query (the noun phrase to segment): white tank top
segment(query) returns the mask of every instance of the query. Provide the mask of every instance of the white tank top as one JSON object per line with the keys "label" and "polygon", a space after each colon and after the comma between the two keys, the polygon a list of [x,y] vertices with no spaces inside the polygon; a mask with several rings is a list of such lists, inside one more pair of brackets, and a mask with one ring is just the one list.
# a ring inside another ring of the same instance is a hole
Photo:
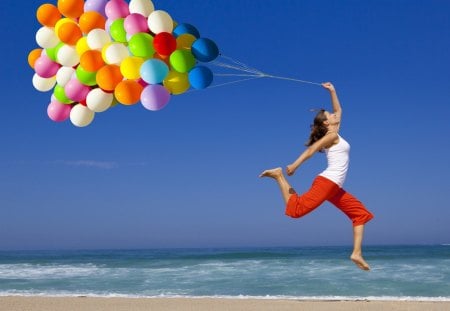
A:
{"label": "white tank top", "polygon": [[339,139],[338,143],[327,149],[325,151],[327,157],[328,165],[327,169],[321,173],[319,175],[324,177],[332,181],[342,188],[345,180],[349,164],[349,159],[350,145],[342,137],[338,135]]}

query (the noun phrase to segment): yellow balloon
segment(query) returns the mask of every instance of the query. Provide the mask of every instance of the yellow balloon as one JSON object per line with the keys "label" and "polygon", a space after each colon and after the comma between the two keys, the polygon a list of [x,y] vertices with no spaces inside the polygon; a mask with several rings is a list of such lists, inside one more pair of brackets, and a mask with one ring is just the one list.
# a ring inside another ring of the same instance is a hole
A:
{"label": "yellow balloon", "polygon": [[141,77],[140,72],[140,68],[144,61],[144,59],[140,57],[133,56],[129,56],[123,60],[120,66],[120,70],[123,76],[128,79],[132,80],[136,80],[140,78]]}
{"label": "yellow balloon", "polygon": [[169,73],[163,82],[164,86],[168,89],[170,93],[174,95],[178,95],[183,93],[187,91],[190,87],[190,84],[188,78],[188,73],[181,73],[174,71],[170,71]]}
{"label": "yellow balloon", "polygon": [[191,50],[191,49],[193,42],[197,39],[194,35],[185,33],[187,34],[182,34],[176,38],[177,48],[178,49]]}
{"label": "yellow balloon", "polygon": [[87,37],[83,37],[79,39],[76,44],[76,51],[79,56],[83,55],[86,51],[90,50],[90,49],[87,43]]}
{"label": "yellow balloon", "polygon": [[106,51],[108,48],[109,47],[114,43],[112,42],[110,42],[108,43],[103,46],[101,51],[102,57],[106,64],[107,61],[106,52]]}
{"label": "yellow balloon", "polygon": [[72,23],[77,24],[74,20],[66,17],[67,18],[62,18],[56,22],[54,29],[56,35],[57,34],[58,34],[60,26],[66,23]]}

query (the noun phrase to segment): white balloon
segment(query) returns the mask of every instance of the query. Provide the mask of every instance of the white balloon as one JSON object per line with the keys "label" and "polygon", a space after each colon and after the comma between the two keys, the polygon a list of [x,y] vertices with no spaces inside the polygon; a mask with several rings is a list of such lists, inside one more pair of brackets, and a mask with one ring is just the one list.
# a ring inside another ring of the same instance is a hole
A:
{"label": "white balloon", "polygon": [[103,91],[103,90],[99,88],[95,88],[89,92],[86,99],[86,103],[89,109],[95,112],[102,112],[110,108],[114,98],[114,95],[111,93],[107,93]]}
{"label": "white balloon", "polygon": [[75,66],[80,63],[80,58],[74,46],[67,45],[63,45],[58,51],[56,59],[57,59],[58,63],[59,63],[63,66],[71,67]]}
{"label": "white balloon", "polygon": [[105,52],[104,54],[106,59],[105,60],[107,64],[113,64],[120,65],[123,60],[130,55],[128,48],[123,44],[121,43],[113,43],[105,47]]}
{"label": "white balloon", "polygon": [[148,24],[149,28],[153,33],[157,34],[161,32],[166,32],[171,33],[173,29],[173,21],[169,14],[166,12],[162,10],[156,10],[151,13],[148,18]]}
{"label": "white balloon", "polygon": [[70,119],[73,125],[77,126],[78,127],[84,127],[88,125],[93,121],[95,114],[95,112],[91,111],[88,107],[84,106],[81,104],[76,104],[71,110],[70,115]]}
{"label": "white balloon", "polygon": [[42,92],[46,92],[51,90],[55,85],[56,83],[56,79],[55,77],[47,78],[40,77],[39,75],[35,73],[33,76],[32,81],[32,83],[35,89]]}
{"label": "white balloon", "polygon": [[73,67],[62,66],[58,71],[56,75],[56,81],[60,86],[64,87],[70,80],[73,76],[76,71]]}
{"label": "white balloon", "polygon": [[146,17],[148,17],[154,10],[154,6],[151,0],[131,0],[129,4],[129,7],[130,13],[138,13]]}
{"label": "white balloon", "polygon": [[103,29],[93,29],[88,33],[87,38],[87,43],[90,49],[95,50],[100,50],[107,44],[111,42],[111,39],[107,32]]}
{"label": "white balloon", "polygon": [[52,48],[54,47],[60,42],[56,35],[54,31],[54,28],[44,26],[39,29],[36,34],[36,41],[38,45],[42,48],[46,49],[47,48]]}

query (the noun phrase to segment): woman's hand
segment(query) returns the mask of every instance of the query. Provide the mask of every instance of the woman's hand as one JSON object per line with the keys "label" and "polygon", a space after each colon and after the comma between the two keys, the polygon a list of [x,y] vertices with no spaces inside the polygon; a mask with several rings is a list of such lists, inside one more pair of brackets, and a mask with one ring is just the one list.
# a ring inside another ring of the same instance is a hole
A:
{"label": "woman's hand", "polygon": [[332,83],[328,82],[324,82],[326,83],[322,83],[322,86],[326,89],[327,89],[331,92],[335,92],[335,89]]}
{"label": "woman's hand", "polygon": [[288,176],[292,176],[295,172],[296,168],[293,164],[291,164],[286,167],[286,171]]}

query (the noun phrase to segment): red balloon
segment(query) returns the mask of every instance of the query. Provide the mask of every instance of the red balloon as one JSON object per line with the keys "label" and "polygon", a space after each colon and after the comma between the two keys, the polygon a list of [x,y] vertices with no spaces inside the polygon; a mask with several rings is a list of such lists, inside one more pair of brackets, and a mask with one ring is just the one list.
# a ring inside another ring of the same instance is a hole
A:
{"label": "red balloon", "polygon": [[175,37],[171,34],[166,32],[162,32],[157,34],[154,38],[153,43],[155,50],[157,53],[163,56],[167,56],[171,54],[172,52],[176,50],[177,45]]}

